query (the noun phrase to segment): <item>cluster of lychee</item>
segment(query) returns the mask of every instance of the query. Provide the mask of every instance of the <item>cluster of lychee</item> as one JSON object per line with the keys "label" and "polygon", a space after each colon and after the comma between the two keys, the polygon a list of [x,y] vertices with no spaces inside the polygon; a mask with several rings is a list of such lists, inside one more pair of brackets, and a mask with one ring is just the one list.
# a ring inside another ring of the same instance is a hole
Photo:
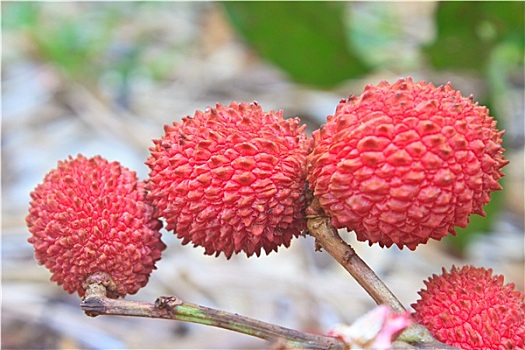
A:
{"label": "cluster of lychee", "polygon": [[[89,159],[80,155],[60,163],[31,194],[30,210],[27,221],[37,260],[52,272],[52,280],[62,285],[66,291],[84,293],[82,282],[93,272],[109,272],[116,283],[115,297],[134,293],[146,283],[165,246],[161,240],[162,222],[185,243],[202,246],[207,254],[231,256],[242,251],[248,256],[275,251],[281,246],[287,246],[306,230],[307,191],[312,191],[334,226],[355,232],[358,240],[389,247],[393,244],[413,250],[420,244],[455,233],[454,227],[465,227],[472,213],[484,215],[483,206],[490,201],[490,192],[501,189],[498,181],[503,175],[501,169],[506,163],[503,157],[502,136],[488,110],[462,95],[449,84],[440,87],[406,78],[391,84],[383,82],[376,86],[367,86],[361,95],[342,100],[324,125],[309,138],[298,118],[285,119],[282,111],[265,112],[257,103],[233,103],[206,109],[165,127],[165,135],[154,141],[147,164],[150,169],[148,180],[139,181],[135,173],[115,162],[111,163],[98,156]],[[422,298],[431,306],[418,306],[420,315],[431,314],[440,307],[429,295],[433,293],[430,289]],[[447,289],[455,285],[436,281],[429,283]],[[445,320],[440,325],[447,325],[448,334],[455,333]],[[517,340],[506,336],[502,344]],[[523,295],[521,299],[521,316],[523,316]],[[428,321],[429,326],[439,323]]]}

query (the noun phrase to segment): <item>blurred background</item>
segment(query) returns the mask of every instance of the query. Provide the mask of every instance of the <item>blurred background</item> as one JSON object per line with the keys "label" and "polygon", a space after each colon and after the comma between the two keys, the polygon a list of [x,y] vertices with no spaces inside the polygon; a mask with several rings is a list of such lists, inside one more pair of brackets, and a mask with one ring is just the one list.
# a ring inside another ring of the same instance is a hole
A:
{"label": "blurred background", "polygon": [[[342,98],[361,93],[365,85],[410,76],[439,85],[451,81],[456,89],[489,107],[500,128],[507,130],[503,139],[510,164],[505,167],[504,190],[494,194],[485,218],[473,216],[468,229],[458,229],[458,236],[421,246],[415,251],[381,248],[354,241],[352,233],[341,233],[407,307],[417,300],[424,279],[446,267],[470,264],[491,268],[524,291],[524,2],[436,2],[354,2],[226,2],[2,2],[2,12],[2,349],[104,349],[173,348],[230,349],[265,348],[266,342],[231,332],[187,323],[120,317],[87,317],[80,311],[78,297],[49,282],[50,272],[35,263],[25,224],[30,192],[57,163],[71,154],[100,155],[135,170],[142,179],[148,175],[145,162],[152,139],[162,137],[163,126],[214,104],[257,100],[265,110],[282,109],[287,117],[300,117],[311,132],[320,126]],[[158,295],[175,295],[187,301],[225,310],[292,328],[323,333],[339,322],[350,322],[373,307],[373,302],[351,277],[325,253],[314,252],[312,238],[297,238],[289,249],[258,258],[233,257],[230,261],[202,255],[203,249],[183,246],[167,231],[162,236],[168,247],[146,287],[128,299],[153,302]]]}

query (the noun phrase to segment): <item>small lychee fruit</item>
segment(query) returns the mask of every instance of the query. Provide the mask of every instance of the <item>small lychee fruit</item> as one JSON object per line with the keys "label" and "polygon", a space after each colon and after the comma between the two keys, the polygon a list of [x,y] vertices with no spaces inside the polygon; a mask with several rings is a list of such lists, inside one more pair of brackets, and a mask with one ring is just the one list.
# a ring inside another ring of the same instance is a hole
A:
{"label": "small lychee fruit", "polygon": [[394,244],[401,248],[405,246],[412,250],[419,244],[427,242],[430,238],[438,240],[450,233],[455,235],[454,226],[466,227],[470,213],[485,215],[482,207],[490,201],[490,192],[501,189],[498,181],[503,175],[501,168],[508,162],[503,159],[502,133],[496,129],[496,122],[489,114],[488,109],[473,102],[472,98],[465,98],[449,84],[437,87],[430,83],[416,82],[407,77],[392,84],[382,82],[376,86],[368,85],[360,96],[353,96],[340,102],[333,116],[329,116],[326,124],[313,133],[314,148],[308,159],[310,166],[308,177],[310,186],[325,212],[330,215],[334,226],[355,232],[358,240],[389,247]]}
{"label": "small lychee fruit", "polygon": [[26,220],[31,236],[27,241],[33,245],[36,260],[50,270],[52,274],[51,280],[57,283],[70,293],[77,292],[82,298],[85,293],[83,284],[90,275],[96,273],[108,273],[115,283],[116,289],[108,291],[108,296],[115,298],[135,293],[148,282],[149,277],[165,246],[162,242],[159,230],[162,226],[161,222],[153,217],[153,208],[145,202],[144,183],[137,180],[136,173],[122,166],[117,162],[109,162],[98,155],[89,159],[79,154],[77,157],[58,162],[58,166],[45,175],[43,182],[37,186],[31,194],[29,213]]}
{"label": "small lychee fruit", "polygon": [[283,245],[288,247],[292,238],[298,236],[306,227],[304,213],[306,202],[304,194],[306,177],[306,156],[311,148],[311,142],[297,118],[284,120],[282,111],[264,112],[256,102],[250,104],[233,102],[229,106],[217,105],[204,111],[196,111],[193,117],[184,117],[180,123],[165,126],[165,136],[155,141],[146,164],[151,168],[147,185],[151,202],[159,209],[158,215],[166,220],[166,229],[174,231],[184,244],[192,242],[194,246],[205,247],[205,254],[219,255],[222,251],[228,259],[234,253],[245,252],[248,257],[255,253],[258,257],[262,248],[267,254]]}
{"label": "small lychee fruit", "polygon": [[416,310],[413,316],[417,322],[427,327],[434,337],[441,342],[466,350],[483,349],[523,349],[525,345],[525,309],[524,294],[516,290],[513,283],[504,285],[504,277],[500,275],[492,276],[492,269],[478,268],[470,266],[465,266],[460,269],[453,267],[449,273],[443,268],[441,276],[434,275],[425,282],[426,288],[419,292],[421,299],[411,306]]}

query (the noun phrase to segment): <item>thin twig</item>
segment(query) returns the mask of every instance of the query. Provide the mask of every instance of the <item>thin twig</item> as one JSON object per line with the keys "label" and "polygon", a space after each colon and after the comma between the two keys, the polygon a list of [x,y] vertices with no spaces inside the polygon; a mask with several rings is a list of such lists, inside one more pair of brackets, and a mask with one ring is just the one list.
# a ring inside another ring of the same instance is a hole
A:
{"label": "thin twig", "polygon": [[108,315],[131,316],[175,320],[189,322],[226,329],[256,337],[272,342],[277,342],[287,348],[316,349],[327,349],[342,350],[346,348],[343,342],[333,337],[316,335],[282,327],[246,317],[190,303],[185,302],[176,297],[160,297],[153,303],[106,298],[106,286],[111,287],[108,283],[100,283],[99,280],[108,281],[107,275],[92,276],[86,284],[87,290],[81,308],[88,316]]}
{"label": "thin twig", "polygon": [[326,216],[319,204],[317,198],[314,198],[309,207],[307,224],[309,232],[316,240],[317,250],[324,249],[342,266],[347,270],[374,300],[379,305],[387,305],[397,312],[401,313],[406,311],[402,304],[375,273],[357,254],[352,247],[342,240],[338,233],[337,229],[331,224],[330,217]]}
{"label": "thin twig", "polygon": [[[375,273],[357,254],[354,249],[341,238],[337,230],[331,223],[331,219],[324,212],[319,203],[318,199],[314,197],[310,199],[310,204],[307,210],[307,225],[309,233],[316,239],[316,250],[324,249],[343,267],[344,267],[365,290],[378,305],[387,305],[395,312],[401,313],[406,311],[403,305],[384,283]],[[398,336],[397,340],[425,349],[456,349],[436,340],[425,327],[418,324],[414,324],[405,330]]]}

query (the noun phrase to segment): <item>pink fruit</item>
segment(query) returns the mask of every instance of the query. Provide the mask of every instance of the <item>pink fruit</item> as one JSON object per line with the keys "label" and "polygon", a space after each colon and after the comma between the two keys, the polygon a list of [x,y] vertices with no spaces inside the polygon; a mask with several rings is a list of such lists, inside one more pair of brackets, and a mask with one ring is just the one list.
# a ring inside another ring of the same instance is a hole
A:
{"label": "pink fruit", "polygon": [[415,311],[414,318],[421,324],[427,327],[436,339],[444,343],[467,350],[474,349],[523,349],[525,345],[525,310],[524,295],[516,290],[514,284],[503,284],[504,277],[500,275],[492,276],[492,270],[488,269],[466,266],[459,269],[453,266],[449,273],[444,268],[441,276],[433,275],[429,280],[425,281],[426,289],[419,292],[421,299],[412,305]]}
{"label": "pink fruit", "polygon": [[36,260],[50,270],[52,274],[51,280],[56,282],[70,293],[76,292],[82,297],[86,293],[82,285],[86,278],[96,272],[107,272],[116,284],[116,289],[110,292],[109,296],[116,297],[135,293],[148,282],[149,277],[165,246],[161,240],[159,230],[162,226],[161,222],[153,218],[153,210],[145,201],[144,183],[138,181],[135,173],[115,162],[110,162],[98,156],[89,159],[80,155],[75,158],[70,157],[65,161],[59,162],[57,168],[49,172],[31,194],[29,213],[26,220],[31,236],[28,240],[34,247]]}
{"label": "pink fruit", "polygon": [[333,116],[329,116],[326,125],[313,133],[314,148],[308,159],[310,166],[308,177],[310,186],[326,213],[331,216],[333,225],[356,233],[358,240],[389,247],[393,244],[411,249],[431,238],[439,240],[448,233],[455,234],[454,226],[467,227],[470,213],[484,215],[483,206],[490,201],[490,192],[501,189],[498,181],[503,175],[501,168],[508,162],[503,159],[502,136],[488,110],[462,95],[449,84],[439,87],[423,82],[415,83],[409,77],[392,84],[383,82],[376,86],[367,86],[361,96],[352,96],[340,102]]}
{"label": "pink fruit", "polygon": [[182,240],[182,244],[192,243],[205,248],[205,254],[223,254],[229,259],[233,253],[245,252],[249,257],[253,254],[259,256],[262,248],[267,254],[282,245],[286,246],[306,228],[304,213],[306,202],[304,195],[306,176],[306,156],[310,150],[311,144],[298,118],[284,120],[282,111],[265,113],[257,103],[233,103],[229,106],[217,104],[216,108],[209,108],[170,126],[165,126],[165,134],[160,140],[155,140],[147,164],[151,169],[148,185],[150,199],[159,210],[158,215],[166,221],[168,230],[173,230]]}

